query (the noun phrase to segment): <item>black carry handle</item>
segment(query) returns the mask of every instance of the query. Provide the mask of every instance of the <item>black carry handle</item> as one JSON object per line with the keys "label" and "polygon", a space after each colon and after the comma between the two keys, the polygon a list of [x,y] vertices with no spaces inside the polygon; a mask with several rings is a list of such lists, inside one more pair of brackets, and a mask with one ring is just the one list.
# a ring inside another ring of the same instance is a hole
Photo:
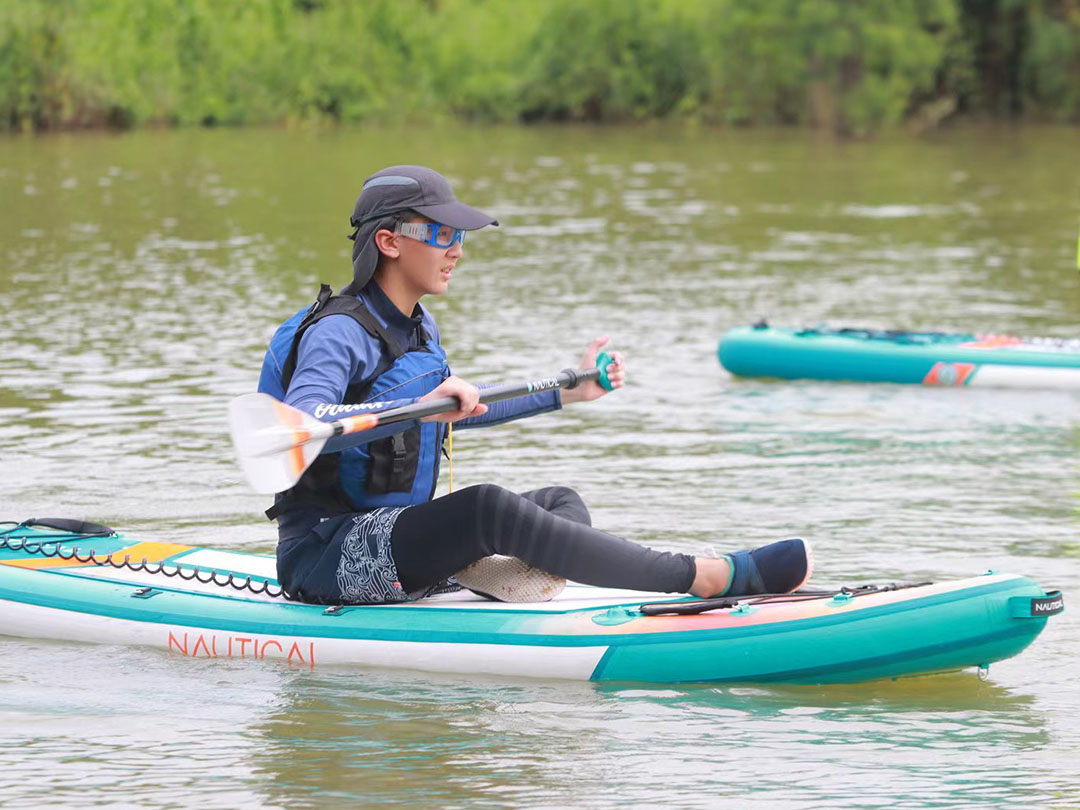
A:
{"label": "black carry handle", "polygon": [[116,533],[113,529],[103,525],[81,520],[62,518],[32,518],[23,522],[22,526],[31,527],[37,526],[55,529],[84,536],[110,536]]}

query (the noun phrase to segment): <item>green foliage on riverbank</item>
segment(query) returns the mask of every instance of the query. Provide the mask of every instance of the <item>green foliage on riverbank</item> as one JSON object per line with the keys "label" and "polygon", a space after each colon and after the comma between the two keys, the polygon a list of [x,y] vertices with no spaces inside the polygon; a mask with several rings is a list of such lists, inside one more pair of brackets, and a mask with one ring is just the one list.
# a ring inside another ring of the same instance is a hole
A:
{"label": "green foliage on riverbank", "polygon": [[70,127],[431,120],[444,116],[500,121],[628,121],[674,118],[733,124],[812,124],[843,133],[861,134],[904,121],[929,127],[952,115],[1080,121],[1080,0],[542,0],[145,0],[0,0],[0,128],[38,130]]}

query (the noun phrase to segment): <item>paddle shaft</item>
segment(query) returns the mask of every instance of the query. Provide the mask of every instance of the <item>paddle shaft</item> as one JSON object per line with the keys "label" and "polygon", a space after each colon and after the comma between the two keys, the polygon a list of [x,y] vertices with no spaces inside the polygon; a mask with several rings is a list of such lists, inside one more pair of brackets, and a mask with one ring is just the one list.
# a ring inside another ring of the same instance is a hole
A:
{"label": "paddle shaft", "polygon": [[[363,414],[330,423],[334,436],[370,429],[376,426],[417,419],[454,411],[461,407],[458,397],[449,396],[420,402],[374,414]],[[480,389],[480,403],[486,404],[549,390],[575,387],[585,381],[600,379],[603,369],[598,367],[586,370],[567,368],[555,376],[523,382],[499,384]]]}

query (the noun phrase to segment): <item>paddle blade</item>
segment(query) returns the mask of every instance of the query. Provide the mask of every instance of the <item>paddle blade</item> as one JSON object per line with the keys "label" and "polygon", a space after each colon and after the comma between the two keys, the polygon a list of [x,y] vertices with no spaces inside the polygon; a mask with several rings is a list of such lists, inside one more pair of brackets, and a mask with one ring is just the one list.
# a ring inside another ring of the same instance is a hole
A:
{"label": "paddle blade", "polygon": [[304,412],[280,402],[268,395],[256,393],[239,396],[229,404],[230,429],[238,459],[248,481],[257,492],[271,494],[290,489],[315,459],[326,442],[333,434],[333,428]]}

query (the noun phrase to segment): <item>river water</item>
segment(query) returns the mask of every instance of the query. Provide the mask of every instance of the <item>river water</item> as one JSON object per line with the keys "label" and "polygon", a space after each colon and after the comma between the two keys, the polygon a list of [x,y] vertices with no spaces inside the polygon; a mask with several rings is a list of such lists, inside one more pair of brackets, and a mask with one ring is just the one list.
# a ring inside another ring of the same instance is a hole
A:
{"label": "river water", "polygon": [[[340,287],[349,277],[347,220],[363,177],[390,162],[424,162],[449,174],[460,197],[497,215],[503,227],[471,235],[447,296],[431,301],[456,373],[481,383],[531,378],[572,364],[590,337],[606,333],[629,359],[631,384],[602,401],[455,439],[455,487],[491,480],[519,490],[562,482],[582,492],[599,527],[648,544],[698,553],[802,535],[815,541],[817,584],[968,576],[990,568],[1028,574],[1075,602],[1080,574],[1077,443],[1080,394],[733,380],[717,364],[715,347],[722,330],[766,317],[775,324],[838,324],[1076,337],[1080,282],[1075,262],[1080,134],[1070,129],[974,129],[861,143],[819,142],[807,133],[587,128],[174,132],[2,139],[0,154],[0,520],[59,515],[95,519],[144,538],[271,552],[275,535],[234,462],[223,415],[231,397],[254,389],[264,347],[276,324],[311,300],[321,279]],[[608,685],[450,677],[371,670],[292,671],[279,665],[185,659],[165,652],[0,639],[0,807],[330,808],[395,803],[406,806],[833,808],[1080,807],[1080,622],[1073,606],[1020,657],[994,665],[985,683],[972,672],[872,685],[822,688]]]}

